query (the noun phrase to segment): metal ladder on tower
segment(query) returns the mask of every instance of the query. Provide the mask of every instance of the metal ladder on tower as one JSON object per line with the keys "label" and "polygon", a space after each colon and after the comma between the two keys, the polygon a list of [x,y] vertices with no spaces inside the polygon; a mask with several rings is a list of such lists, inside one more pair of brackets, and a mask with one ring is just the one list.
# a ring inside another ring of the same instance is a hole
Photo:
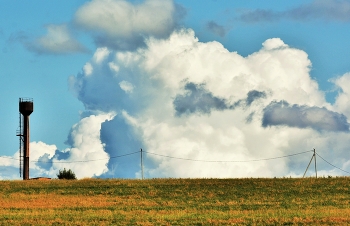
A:
{"label": "metal ladder on tower", "polygon": [[23,122],[21,113],[19,113],[19,128],[17,130],[16,136],[20,137],[19,138],[19,171],[20,177],[22,177],[23,159],[24,155],[23,150],[23,141],[24,143],[23,136]]}

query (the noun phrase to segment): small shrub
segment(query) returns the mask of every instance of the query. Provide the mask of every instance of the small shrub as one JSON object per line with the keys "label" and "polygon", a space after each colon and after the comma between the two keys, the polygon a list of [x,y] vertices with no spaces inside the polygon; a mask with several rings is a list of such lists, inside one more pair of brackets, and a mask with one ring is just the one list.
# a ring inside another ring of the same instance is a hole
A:
{"label": "small shrub", "polygon": [[71,169],[67,170],[64,168],[63,170],[59,170],[59,173],[57,175],[58,179],[64,179],[73,180],[77,179],[75,174]]}

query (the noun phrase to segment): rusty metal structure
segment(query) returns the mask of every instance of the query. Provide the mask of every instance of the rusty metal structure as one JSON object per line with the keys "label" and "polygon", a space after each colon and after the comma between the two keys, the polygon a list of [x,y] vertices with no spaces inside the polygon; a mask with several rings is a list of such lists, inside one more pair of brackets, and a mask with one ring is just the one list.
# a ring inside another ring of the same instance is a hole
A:
{"label": "rusty metal structure", "polygon": [[31,98],[19,98],[19,129],[17,132],[17,136],[19,136],[19,151],[20,167],[19,165],[20,174],[23,178],[23,180],[28,180],[29,178],[29,148],[30,138],[29,121],[29,117],[30,115],[33,111],[33,99]]}

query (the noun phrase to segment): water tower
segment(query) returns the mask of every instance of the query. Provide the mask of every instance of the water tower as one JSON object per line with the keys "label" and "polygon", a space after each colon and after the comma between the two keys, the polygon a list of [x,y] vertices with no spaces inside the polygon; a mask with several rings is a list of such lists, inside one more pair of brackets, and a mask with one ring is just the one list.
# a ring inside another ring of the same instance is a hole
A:
{"label": "water tower", "polygon": [[30,138],[29,121],[29,117],[30,115],[33,111],[33,99],[31,98],[19,98],[19,122],[20,120],[19,130],[17,134],[18,137],[19,135],[20,142],[20,146],[19,150],[20,154],[20,176],[23,168],[23,174],[22,172],[23,180],[28,180],[29,178],[29,148]]}

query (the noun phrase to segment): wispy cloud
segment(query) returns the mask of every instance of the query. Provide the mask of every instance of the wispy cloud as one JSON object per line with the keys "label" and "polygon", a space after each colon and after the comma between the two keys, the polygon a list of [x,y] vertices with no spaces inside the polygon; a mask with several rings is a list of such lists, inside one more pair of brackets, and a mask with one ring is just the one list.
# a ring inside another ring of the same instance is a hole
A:
{"label": "wispy cloud", "polygon": [[332,1],[326,0],[315,0],[308,4],[304,4],[298,7],[283,11],[276,11],[261,9],[250,10],[246,10],[240,13],[238,17],[241,21],[249,23],[270,22],[274,22],[279,21],[283,19],[305,21],[318,19],[328,21],[337,21],[346,22],[350,21],[350,0],[336,0]]}
{"label": "wispy cloud", "polygon": [[74,38],[71,34],[67,24],[60,24],[58,25],[54,24],[50,24],[46,26],[47,33],[45,35],[33,39],[30,35],[23,31],[15,33],[11,35],[8,41],[11,42],[18,42],[24,45],[25,48],[32,52],[39,54],[63,54],[84,53],[89,52],[85,47]]}
{"label": "wispy cloud", "polygon": [[29,38],[27,34],[23,31],[17,31],[19,32],[12,33],[8,39],[7,41],[12,44],[17,42],[24,43],[28,42]]}
{"label": "wispy cloud", "polygon": [[218,24],[214,21],[210,21],[206,23],[206,28],[213,33],[221,37],[224,37],[226,35],[226,31],[224,27]]}
{"label": "wispy cloud", "polygon": [[34,40],[35,41],[26,43],[28,49],[39,54],[64,54],[77,53],[88,52],[88,50],[81,44],[76,40],[72,37],[66,24],[62,24],[58,25],[51,24],[46,26],[47,34]]}

